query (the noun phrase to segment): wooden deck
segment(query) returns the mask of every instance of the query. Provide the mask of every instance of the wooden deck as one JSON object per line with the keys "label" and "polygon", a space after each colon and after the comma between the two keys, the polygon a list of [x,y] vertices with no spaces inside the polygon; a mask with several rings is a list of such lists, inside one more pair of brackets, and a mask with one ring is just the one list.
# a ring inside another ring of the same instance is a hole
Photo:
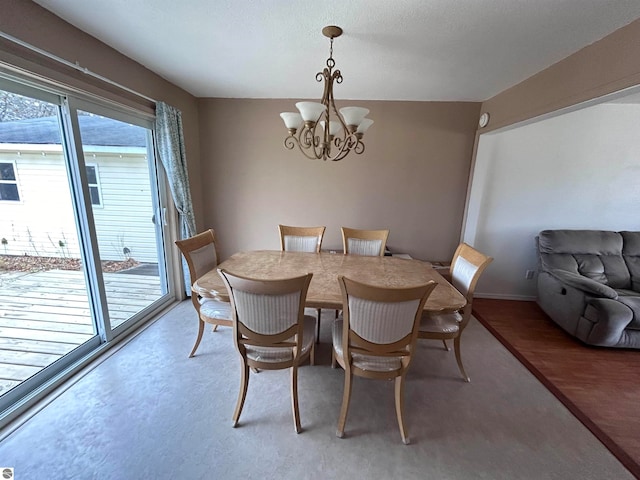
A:
{"label": "wooden deck", "polygon": [[[31,376],[96,335],[92,322],[83,273],[78,271],[52,270],[36,273],[0,273],[0,395]],[[103,273],[112,327],[118,326],[158,298],[161,294],[159,277],[121,273]]]}

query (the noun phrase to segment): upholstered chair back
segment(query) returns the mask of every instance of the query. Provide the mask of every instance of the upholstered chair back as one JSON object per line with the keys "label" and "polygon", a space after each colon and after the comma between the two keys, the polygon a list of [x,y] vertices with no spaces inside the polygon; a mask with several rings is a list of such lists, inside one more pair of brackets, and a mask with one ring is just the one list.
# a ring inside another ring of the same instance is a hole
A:
{"label": "upholstered chair back", "polygon": [[381,249],[382,241],[380,240],[368,240],[353,238],[348,238],[347,241],[347,250],[349,254],[352,254],[366,256],[378,256]]}
{"label": "upholstered chair back", "polygon": [[188,267],[192,284],[199,278],[206,273],[214,269],[218,264],[218,258],[215,234],[213,230],[210,229],[184,240],[177,241],[176,244],[183,254],[187,262]]}
{"label": "upholstered chair back", "polygon": [[288,251],[301,252],[316,253],[320,252],[322,241],[326,227],[322,226],[316,227],[303,227],[279,225],[280,241],[282,251]]}
{"label": "upholstered chair back", "polygon": [[453,258],[450,270],[451,282],[456,289],[466,297],[467,301],[467,306],[466,311],[471,312],[471,306],[476,285],[485,268],[492,262],[493,258],[482,253],[465,243],[461,243],[457,248]]}
{"label": "upholstered chair back", "polygon": [[276,294],[258,294],[235,289],[234,297],[237,314],[237,320],[253,332],[265,335],[274,335],[285,331],[297,323],[300,304],[300,292]]}
{"label": "upholstered chair back", "polygon": [[351,330],[360,337],[369,342],[379,344],[388,344],[396,342],[411,334],[414,324],[415,315],[421,299],[416,299],[400,302],[385,302],[365,299],[350,295],[348,300]]}
{"label": "upholstered chair back", "polygon": [[387,239],[389,234],[389,230],[364,230],[342,227],[343,244],[344,254],[349,254],[367,256],[383,256]]}
{"label": "upholstered chair back", "polygon": [[318,247],[319,241],[318,237],[314,236],[306,236],[284,235],[284,251],[308,252],[313,253],[317,251]]}

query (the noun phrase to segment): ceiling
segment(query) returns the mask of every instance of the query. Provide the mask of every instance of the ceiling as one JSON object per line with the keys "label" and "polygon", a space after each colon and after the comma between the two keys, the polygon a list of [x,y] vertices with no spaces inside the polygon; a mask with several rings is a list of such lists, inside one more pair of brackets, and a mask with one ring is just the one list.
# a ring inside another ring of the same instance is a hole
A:
{"label": "ceiling", "polygon": [[427,101],[431,100],[484,101],[640,17],[640,0],[438,0],[108,0],[35,0],[38,4],[198,97],[263,98],[319,98],[323,90],[315,80],[315,74],[323,69],[329,53],[329,40],[320,33],[325,25],[338,25],[344,29],[343,35],[334,41],[334,59],[344,78],[343,83],[335,87],[336,99]]}

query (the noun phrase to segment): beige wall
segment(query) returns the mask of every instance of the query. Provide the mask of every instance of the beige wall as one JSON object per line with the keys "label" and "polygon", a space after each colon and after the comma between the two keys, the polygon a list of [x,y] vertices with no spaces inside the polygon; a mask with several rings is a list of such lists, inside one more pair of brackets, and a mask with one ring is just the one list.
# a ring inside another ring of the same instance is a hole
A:
{"label": "beige wall", "polygon": [[300,152],[286,150],[282,144],[287,132],[279,116],[280,112],[294,109],[294,100],[199,99],[204,211],[204,224],[218,231],[222,258],[243,249],[279,249],[277,224],[327,226],[323,248],[341,248],[340,227],[387,228],[391,231],[387,244],[395,251],[406,252],[419,259],[450,259],[459,240],[473,144],[480,104],[447,102],[348,102],[369,107],[375,123],[365,137],[366,151],[361,155],[351,154],[339,163],[307,160]]}
{"label": "beige wall", "polygon": [[481,111],[491,113],[490,125],[482,131],[489,131],[567,107],[635,85],[640,83],[640,21],[639,19],[601,39],[513,87],[484,102]]}

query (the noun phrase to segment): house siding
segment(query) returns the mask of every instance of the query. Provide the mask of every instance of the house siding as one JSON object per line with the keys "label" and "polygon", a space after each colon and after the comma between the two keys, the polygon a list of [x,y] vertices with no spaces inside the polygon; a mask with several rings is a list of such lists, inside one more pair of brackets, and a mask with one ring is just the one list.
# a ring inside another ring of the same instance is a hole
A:
{"label": "house siding", "polygon": [[[36,151],[20,150],[14,145],[0,146],[0,161],[14,161],[20,196],[20,202],[0,201],[0,238],[7,240],[0,247],[0,253],[12,255],[31,255],[80,258],[80,252],[68,181],[60,146],[52,146]],[[102,260],[123,260],[130,257],[142,262],[157,262],[155,231],[151,201],[150,177],[145,153],[129,153],[91,152],[90,147],[85,150],[86,164],[96,165],[102,204],[93,208],[100,255]]]}

